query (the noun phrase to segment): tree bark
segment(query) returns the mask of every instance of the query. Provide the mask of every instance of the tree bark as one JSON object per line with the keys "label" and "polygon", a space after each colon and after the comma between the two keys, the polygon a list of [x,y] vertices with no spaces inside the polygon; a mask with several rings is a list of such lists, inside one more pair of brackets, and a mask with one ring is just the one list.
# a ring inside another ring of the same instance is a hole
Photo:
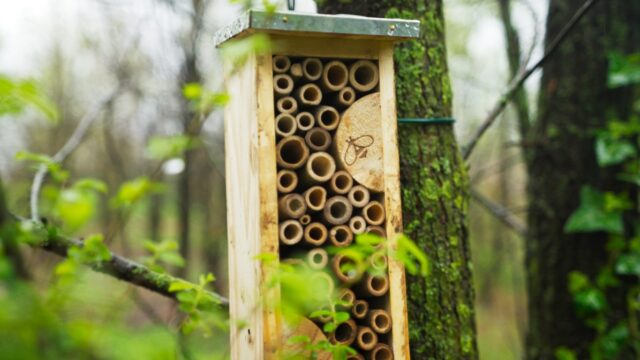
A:
{"label": "tree bark", "polygon": [[[450,124],[408,125],[399,126],[399,140],[404,228],[405,234],[414,240],[431,260],[431,273],[427,278],[408,276],[407,285],[411,354],[413,359],[477,359],[474,310],[474,297],[467,229],[468,177],[454,135],[453,128]],[[350,1],[331,0],[323,3],[320,9],[329,13],[350,13],[368,16],[409,18],[421,20],[421,34],[419,39],[399,45],[395,53],[397,82],[398,117],[451,117],[451,92],[446,59],[443,9],[442,0],[424,0]]]}
{"label": "tree bark", "polygon": [[[605,126],[608,118],[618,110],[629,106],[629,97],[624,95],[625,90],[607,90],[607,55],[612,51],[629,53],[634,45],[637,52],[640,41],[640,31],[637,25],[640,18],[640,3],[636,1],[601,1],[584,18],[552,57],[544,64],[539,103],[539,116],[529,133],[523,135],[534,146],[524,149],[529,174],[528,195],[530,202],[528,217],[528,240],[526,244],[526,259],[529,299],[529,330],[527,338],[527,357],[533,359],[552,359],[557,346],[565,346],[577,351],[578,358],[587,358],[589,344],[593,339],[593,332],[576,316],[567,285],[568,274],[575,270],[593,276],[606,261],[605,236],[601,234],[565,234],[563,228],[568,218],[578,206],[580,187],[588,184],[603,190],[617,190],[621,185],[615,181],[615,171],[598,169],[594,151],[594,131]],[[584,1],[580,0],[550,1],[547,23],[546,45]]]}

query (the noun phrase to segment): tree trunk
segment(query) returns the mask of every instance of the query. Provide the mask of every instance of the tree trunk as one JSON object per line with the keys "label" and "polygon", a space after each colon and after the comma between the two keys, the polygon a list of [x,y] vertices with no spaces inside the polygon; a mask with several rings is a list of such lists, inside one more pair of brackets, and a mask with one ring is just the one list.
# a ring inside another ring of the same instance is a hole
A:
{"label": "tree trunk", "polygon": [[[453,128],[450,124],[399,125],[401,174],[404,232],[425,251],[431,262],[431,274],[426,278],[408,276],[407,288],[411,349],[413,359],[477,359],[471,264],[467,232],[468,177],[454,135]],[[399,45],[396,54],[398,117],[451,117],[451,89],[447,69],[442,0],[424,0],[350,1],[331,0],[324,3],[320,9],[330,13],[351,13],[359,15],[419,19],[422,25],[420,39]]]}
{"label": "tree trunk", "polygon": [[[524,149],[529,175],[528,195],[530,200],[528,219],[528,235],[526,258],[529,298],[529,332],[527,338],[527,356],[532,359],[552,359],[557,346],[565,346],[577,351],[578,358],[587,358],[589,344],[593,339],[593,332],[576,316],[567,285],[568,274],[575,270],[594,276],[606,260],[605,237],[601,234],[565,234],[563,228],[568,218],[578,206],[581,186],[588,184],[600,189],[613,190],[621,188],[616,182],[614,171],[598,169],[594,151],[594,131],[604,127],[612,109],[628,106],[628,99],[618,91],[607,90],[607,54],[612,51],[629,53],[633,45],[636,52],[640,43],[638,24],[640,17],[640,3],[636,1],[600,1],[581,21],[558,50],[544,65],[539,102],[539,116],[525,140],[535,146]],[[580,0],[550,1],[547,21],[546,44],[555,36],[584,1]]]}

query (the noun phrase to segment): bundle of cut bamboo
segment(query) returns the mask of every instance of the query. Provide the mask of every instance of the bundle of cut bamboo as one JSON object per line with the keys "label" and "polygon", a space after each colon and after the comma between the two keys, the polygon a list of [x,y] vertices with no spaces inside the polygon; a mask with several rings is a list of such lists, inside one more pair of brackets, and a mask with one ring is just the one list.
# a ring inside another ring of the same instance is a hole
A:
{"label": "bundle of cut bamboo", "polygon": [[[351,319],[341,323],[326,337],[332,342],[351,346],[360,352],[349,359],[393,359],[393,354],[389,345],[392,323],[389,311],[387,261],[385,253],[378,253],[369,260],[371,272],[356,273],[354,259],[339,253],[328,251],[325,247],[345,248],[352,244],[356,235],[368,232],[384,237],[385,213],[383,202],[384,196],[377,180],[367,181],[362,171],[353,166],[355,162],[367,158],[366,148],[374,142],[366,137],[358,143],[349,132],[353,125],[340,126],[342,117],[348,113],[351,122],[358,122],[358,130],[375,123],[375,116],[370,117],[367,109],[376,104],[379,74],[377,63],[367,60],[344,60],[291,57],[279,55],[273,57],[273,86],[276,113],[274,123],[277,140],[277,190],[279,194],[279,228],[281,261],[302,266],[318,271],[311,281],[318,282],[329,293],[335,293],[339,310],[351,312]],[[321,316],[312,320],[320,324],[330,321],[331,317]],[[345,136],[349,144],[336,144],[338,131],[342,142]],[[380,129],[371,129],[372,134]]]}

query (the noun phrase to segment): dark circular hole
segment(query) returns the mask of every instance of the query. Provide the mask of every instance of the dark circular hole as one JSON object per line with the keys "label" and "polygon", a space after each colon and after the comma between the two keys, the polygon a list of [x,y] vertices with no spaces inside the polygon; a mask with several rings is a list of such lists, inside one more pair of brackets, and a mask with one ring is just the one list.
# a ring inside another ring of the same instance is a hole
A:
{"label": "dark circular hole", "polygon": [[345,69],[340,66],[333,66],[331,67],[330,67],[327,74],[327,78],[328,82],[332,85],[340,85],[344,83],[347,76]]}
{"label": "dark circular hole", "polygon": [[348,102],[350,102],[352,99],[353,95],[352,93],[348,91],[344,91],[342,94],[342,97],[343,101]]}
{"label": "dark circular hole", "polygon": [[290,117],[280,118],[277,124],[279,130],[283,133],[290,133],[293,129],[294,124]]}
{"label": "dark circular hole", "polygon": [[283,101],[282,100],[281,106],[283,110],[288,110],[292,109],[293,105],[293,102],[291,100],[287,99]]}
{"label": "dark circular hole", "polygon": [[383,277],[373,277],[370,283],[373,290],[379,291],[383,290],[386,286],[386,279]]}
{"label": "dark circular hole", "polygon": [[311,169],[314,174],[321,176],[325,175],[328,168],[330,167],[331,163],[327,158],[320,156],[314,158],[311,164]]}
{"label": "dark circular hole", "polygon": [[319,95],[319,94],[318,90],[314,87],[307,87],[303,92],[302,97],[308,101],[313,101],[317,99]]}
{"label": "dark circular hole", "polygon": [[335,186],[339,189],[344,189],[348,187],[350,182],[348,181],[350,180],[348,176],[343,174],[339,174],[335,179]]}
{"label": "dark circular hole", "polygon": [[349,233],[345,230],[342,228],[337,228],[336,231],[335,235],[334,235],[336,240],[341,243],[347,241]]}
{"label": "dark circular hole", "polygon": [[358,84],[365,85],[371,82],[374,78],[374,72],[370,67],[366,66],[361,66],[356,69],[355,74],[355,79]]}
{"label": "dark circular hole", "polygon": [[335,202],[330,206],[330,211],[331,215],[335,218],[340,218],[344,216],[347,212],[347,207],[344,203],[340,202]]}
{"label": "dark circular hole", "polygon": [[366,306],[363,302],[359,302],[354,305],[354,309],[355,313],[359,314],[363,314],[367,311],[367,307]]}
{"label": "dark circular hole", "polygon": [[313,145],[317,147],[321,147],[325,145],[327,140],[325,133],[318,131],[312,133],[310,137],[310,141]]}
{"label": "dark circular hole", "polygon": [[313,256],[313,262],[318,264],[322,263],[324,257],[319,253],[315,253]]}
{"label": "dark circular hole", "polygon": [[315,61],[309,61],[305,63],[305,70],[308,74],[312,76],[316,76],[320,73],[321,69],[319,62]]}
{"label": "dark circular hole", "polygon": [[299,228],[292,224],[287,224],[284,229],[284,234],[286,238],[291,239],[295,238],[299,233]]}
{"label": "dark circular hole", "polygon": [[[378,220],[382,218],[383,211],[381,207],[377,205],[369,206],[366,210],[367,217],[372,220]],[[355,193],[354,196],[356,195]]]}
{"label": "dark circular hole", "polygon": [[286,69],[288,63],[286,59],[284,58],[277,58],[275,62],[275,63],[277,69],[282,70]]}
{"label": "dark circular hole", "polygon": [[320,116],[320,120],[325,126],[329,126],[334,124],[337,120],[336,114],[334,112],[330,111],[323,111]]}
{"label": "dark circular hole", "polygon": [[344,341],[348,341],[353,333],[353,328],[347,323],[341,323],[336,329],[334,335],[336,340],[339,341],[343,342]]}
{"label": "dark circular hole", "polygon": [[318,227],[313,227],[309,232],[309,234],[310,238],[314,240],[318,240],[322,239],[323,233],[323,231]]}
{"label": "dark circular hole", "polygon": [[374,317],[374,322],[377,327],[382,329],[383,328],[387,327],[389,323],[387,317],[379,314]]}
{"label": "dark circular hole", "polygon": [[306,115],[300,116],[299,121],[300,126],[304,127],[308,127],[312,125],[312,117],[308,115],[304,114]]}
{"label": "dark circular hole", "polygon": [[354,200],[359,202],[363,200],[365,196],[363,191],[359,190],[358,191],[354,191],[353,198],[354,196]]}
{"label": "dark circular hole", "polygon": [[323,191],[317,188],[309,192],[308,199],[311,204],[317,207],[322,205]]}
{"label": "dark circular hole", "polygon": [[292,174],[288,173],[284,173],[280,178],[280,183],[282,187],[287,188],[293,184],[294,180],[294,178]]}
{"label": "dark circular hole", "polygon": [[284,161],[289,164],[297,164],[301,161],[303,157],[304,149],[302,145],[299,141],[289,141],[282,145],[281,152],[281,156]]}

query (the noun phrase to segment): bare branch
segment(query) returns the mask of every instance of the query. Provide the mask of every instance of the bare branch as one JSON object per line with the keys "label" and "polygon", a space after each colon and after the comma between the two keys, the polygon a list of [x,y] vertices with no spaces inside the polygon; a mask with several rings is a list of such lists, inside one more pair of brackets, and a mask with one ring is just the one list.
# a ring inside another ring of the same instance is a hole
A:
{"label": "bare branch", "polygon": [[[94,122],[98,119],[101,112],[117,95],[120,91],[123,85],[118,85],[115,89],[111,91],[97,102],[82,118],[71,136],[58,152],[51,159],[56,163],[61,163],[77,148],[84,139]],[[39,221],[38,206],[39,198],[39,194],[45,179],[50,169],[44,164],[40,165],[34,177],[31,188],[30,201],[31,219],[34,221]]]}
{"label": "bare branch", "polygon": [[508,209],[502,205],[494,202],[483,195],[473,188],[471,190],[471,197],[509,228],[516,232],[519,236],[525,237],[527,230],[525,225]]}
{"label": "bare branch", "polygon": [[527,79],[551,56],[579,21],[599,0],[587,0],[578,10],[564,27],[548,45],[544,54],[538,62],[525,71],[521,72],[517,77],[512,80],[510,84],[479,127],[472,136],[470,141],[463,149],[462,153],[465,160],[468,160],[478,141],[495,121],[505,108],[508,103]]}

